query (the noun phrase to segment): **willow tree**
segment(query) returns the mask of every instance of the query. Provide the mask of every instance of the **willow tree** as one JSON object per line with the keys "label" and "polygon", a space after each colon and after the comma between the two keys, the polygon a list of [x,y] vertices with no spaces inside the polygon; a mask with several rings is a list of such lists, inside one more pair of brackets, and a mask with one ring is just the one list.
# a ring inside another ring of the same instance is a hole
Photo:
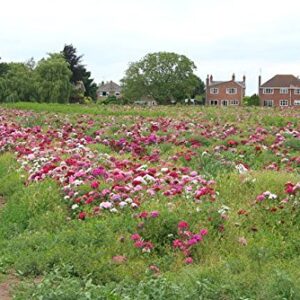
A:
{"label": "willow tree", "polygon": [[70,80],[72,73],[69,68],[69,66],[62,55],[57,53],[49,54],[49,58],[40,60],[35,70],[36,80],[36,86],[39,97],[39,101],[44,102],[61,103],[65,103],[69,101],[72,86]]}

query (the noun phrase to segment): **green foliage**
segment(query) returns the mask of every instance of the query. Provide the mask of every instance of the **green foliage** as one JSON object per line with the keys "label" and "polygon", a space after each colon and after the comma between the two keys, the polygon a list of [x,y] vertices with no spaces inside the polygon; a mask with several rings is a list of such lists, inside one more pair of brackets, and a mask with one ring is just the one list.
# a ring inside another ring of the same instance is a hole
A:
{"label": "green foliage", "polygon": [[37,87],[39,98],[42,102],[59,103],[64,103],[68,102],[70,96],[71,90],[71,86],[70,81],[71,72],[68,67],[68,64],[60,54],[50,54],[50,57],[47,59],[42,59],[38,64],[35,70],[37,78]]}
{"label": "green foliage", "polygon": [[251,95],[253,96],[245,96],[243,99],[243,104],[247,106],[259,106],[260,104],[260,99],[258,95],[256,94]]}
{"label": "green foliage", "polygon": [[186,56],[168,52],[158,52],[149,54],[139,61],[131,64],[127,70],[125,76],[122,80],[122,92],[126,98],[137,100],[144,96],[151,96],[161,104],[169,104],[173,100],[179,101],[198,93],[202,88],[201,80],[193,73],[196,68],[195,64],[189,59]]}
{"label": "green foliage", "polygon": [[36,98],[34,76],[34,72],[26,64],[20,63],[11,63],[7,65],[5,74],[1,77],[0,75],[0,102],[5,102],[28,101],[34,101]]}

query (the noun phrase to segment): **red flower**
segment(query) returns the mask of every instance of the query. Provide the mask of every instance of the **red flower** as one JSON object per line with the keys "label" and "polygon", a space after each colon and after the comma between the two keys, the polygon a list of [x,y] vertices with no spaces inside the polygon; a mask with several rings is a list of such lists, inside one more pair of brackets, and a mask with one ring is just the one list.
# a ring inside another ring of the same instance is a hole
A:
{"label": "red flower", "polygon": [[180,221],[178,224],[178,228],[180,229],[184,229],[189,227],[189,224],[188,223],[184,221]]}
{"label": "red flower", "polygon": [[84,220],[86,217],[86,213],[84,212],[80,212],[78,216],[79,219]]}

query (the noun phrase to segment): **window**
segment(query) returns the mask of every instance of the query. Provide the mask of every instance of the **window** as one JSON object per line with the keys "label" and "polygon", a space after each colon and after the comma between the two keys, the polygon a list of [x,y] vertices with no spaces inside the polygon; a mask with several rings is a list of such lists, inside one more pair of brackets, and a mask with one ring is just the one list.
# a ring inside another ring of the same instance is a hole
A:
{"label": "window", "polygon": [[102,94],[102,96],[107,96],[107,92],[105,91],[103,91]]}
{"label": "window", "polygon": [[237,100],[231,100],[230,103],[232,105],[239,105],[239,101]]}
{"label": "window", "polygon": [[[294,94],[295,94],[299,95],[300,93],[300,89],[296,89],[294,90]],[[297,99],[297,101],[298,101],[298,100]]]}
{"label": "window", "polygon": [[300,106],[300,100],[294,100],[294,105],[296,106]]}
{"label": "window", "polygon": [[222,100],[221,103],[222,106],[228,106],[228,100]]}
{"label": "window", "polygon": [[237,89],[235,88],[227,88],[226,91],[227,94],[237,94]]}
{"label": "window", "polygon": [[218,94],[219,93],[219,89],[217,88],[210,88],[210,93],[213,94]]}
{"label": "window", "polygon": [[280,94],[288,94],[288,88],[280,88]]}
{"label": "window", "polygon": [[288,100],[280,100],[280,106],[288,106]]}
{"label": "window", "polygon": [[115,95],[118,96],[121,94],[119,92],[115,92]]}
{"label": "window", "polygon": [[218,105],[218,100],[211,100],[210,103],[210,105],[214,105],[212,106]]}
{"label": "window", "polygon": [[274,91],[273,88],[264,88],[263,90],[263,94],[273,94]]}
{"label": "window", "polygon": [[273,105],[273,100],[264,100],[264,103],[263,103],[265,107],[272,107]]}

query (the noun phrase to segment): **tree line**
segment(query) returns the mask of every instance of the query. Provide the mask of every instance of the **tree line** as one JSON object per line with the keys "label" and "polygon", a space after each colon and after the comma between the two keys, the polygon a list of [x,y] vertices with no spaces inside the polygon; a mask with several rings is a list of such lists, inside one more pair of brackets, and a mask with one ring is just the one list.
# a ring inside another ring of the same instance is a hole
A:
{"label": "tree line", "polygon": [[[97,85],[91,75],[82,62],[83,55],[78,55],[76,48],[71,45],[65,45],[62,51],[58,53],[51,53],[45,58],[36,63],[32,58],[24,63],[17,63],[13,62],[9,63],[2,62],[0,57],[0,102],[32,101],[37,102],[60,103],[88,103],[97,100]],[[150,97],[158,102],[158,104],[167,104],[184,102],[188,99],[194,99],[192,103],[204,104],[205,84],[195,73],[196,69],[194,62],[185,56],[170,52],[157,52],[148,54],[137,62],[130,63],[121,81],[122,91],[122,99],[117,99],[113,96],[109,96],[104,103],[125,103],[130,103],[145,97]],[[259,105],[259,99],[257,95],[244,98],[244,105]]]}
{"label": "tree line", "polygon": [[0,61],[0,102],[30,101],[34,102],[65,103],[80,102],[96,100],[97,85],[91,77],[91,74],[82,63],[82,55],[77,55],[77,50],[71,45],[65,45],[62,51],[58,53],[51,53],[45,58],[36,63],[32,58],[24,63],[18,63],[14,62],[8,63]]}

